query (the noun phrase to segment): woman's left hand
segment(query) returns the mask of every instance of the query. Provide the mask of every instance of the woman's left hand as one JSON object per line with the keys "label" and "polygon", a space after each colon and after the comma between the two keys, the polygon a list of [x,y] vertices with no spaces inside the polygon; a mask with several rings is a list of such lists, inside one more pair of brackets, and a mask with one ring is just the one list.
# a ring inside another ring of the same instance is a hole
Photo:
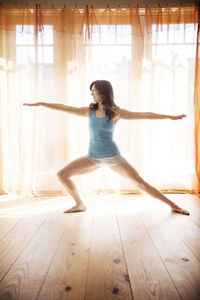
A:
{"label": "woman's left hand", "polygon": [[182,115],[172,116],[171,115],[171,119],[174,120],[178,120],[186,117],[186,115],[184,114],[180,114]]}

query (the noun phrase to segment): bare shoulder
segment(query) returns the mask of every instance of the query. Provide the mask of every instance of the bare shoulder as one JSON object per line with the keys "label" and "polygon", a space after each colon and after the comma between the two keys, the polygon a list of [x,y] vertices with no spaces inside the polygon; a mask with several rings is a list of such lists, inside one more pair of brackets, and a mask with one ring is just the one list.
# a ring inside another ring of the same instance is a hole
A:
{"label": "bare shoulder", "polygon": [[116,115],[119,119],[128,112],[128,110],[118,107],[117,108],[115,113]]}
{"label": "bare shoulder", "polygon": [[116,114],[117,113],[119,112],[120,108],[121,107],[115,106],[114,105],[113,110]]}
{"label": "bare shoulder", "polygon": [[135,112],[125,109],[120,108],[119,111],[119,118],[124,119],[129,119],[135,116],[137,114]]}
{"label": "bare shoulder", "polygon": [[113,110],[115,114],[113,119],[115,123],[120,119],[120,108],[119,107],[115,107]]}
{"label": "bare shoulder", "polygon": [[119,112],[118,112],[120,116],[129,112],[128,110],[121,108],[119,108]]}

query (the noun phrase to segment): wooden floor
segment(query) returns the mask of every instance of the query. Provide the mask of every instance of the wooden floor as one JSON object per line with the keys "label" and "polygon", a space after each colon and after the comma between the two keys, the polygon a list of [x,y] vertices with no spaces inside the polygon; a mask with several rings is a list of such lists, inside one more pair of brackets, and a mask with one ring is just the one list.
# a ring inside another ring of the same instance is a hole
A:
{"label": "wooden floor", "polygon": [[194,195],[184,194],[167,195],[177,203],[192,212],[189,217],[178,214],[171,214],[170,208],[158,200],[142,195],[95,195],[84,199],[88,209],[86,213],[68,214],[63,214],[63,210],[71,206],[74,202],[68,197],[23,197],[0,196],[0,299],[18,299],[22,300],[45,299],[59,300],[64,299],[88,300],[121,299],[127,300],[132,299],[138,300],[148,299],[173,300],[180,299],[191,300],[200,299],[200,198]]}

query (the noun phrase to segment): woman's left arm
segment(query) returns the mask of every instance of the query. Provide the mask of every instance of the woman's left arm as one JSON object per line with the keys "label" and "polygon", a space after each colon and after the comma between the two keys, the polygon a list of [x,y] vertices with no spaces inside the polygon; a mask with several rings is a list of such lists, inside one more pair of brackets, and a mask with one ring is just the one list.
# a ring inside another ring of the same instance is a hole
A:
{"label": "woman's left arm", "polygon": [[120,107],[119,112],[119,117],[122,119],[132,120],[133,119],[167,119],[176,120],[181,119],[185,117],[187,116],[183,114],[174,116],[170,115],[159,114],[150,112],[133,112],[128,110],[122,109]]}

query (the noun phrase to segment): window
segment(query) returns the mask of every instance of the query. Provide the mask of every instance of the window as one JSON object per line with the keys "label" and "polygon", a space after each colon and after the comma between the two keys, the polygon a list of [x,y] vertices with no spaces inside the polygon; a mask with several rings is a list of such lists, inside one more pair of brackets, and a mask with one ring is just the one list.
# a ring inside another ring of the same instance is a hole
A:
{"label": "window", "polygon": [[[115,92],[115,98],[119,101],[123,99],[125,102],[123,95],[124,91],[126,91],[127,101],[131,95],[131,85],[127,82],[127,78],[131,78],[132,74],[132,32],[131,25],[97,25],[91,27],[91,34],[92,38],[90,44],[85,43],[87,56],[86,60],[87,64],[86,72],[87,80],[88,84],[97,79],[105,79],[109,80],[113,84]],[[121,87],[118,86],[118,82],[121,82]]]}
{"label": "window", "polygon": [[[147,108],[150,102],[151,109],[164,114],[180,114],[184,113],[188,116],[184,121],[167,123],[168,122],[160,122],[159,126],[153,122],[149,126],[149,130],[153,130],[152,140],[161,141],[152,151],[152,155],[156,161],[160,163],[165,171],[167,181],[171,175],[171,165],[174,167],[173,171],[172,182],[179,181],[181,190],[187,187],[180,184],[185,181],[181,178],[186,171],[191,179],[195,173],[194,162],[194,140],[193,136],[194,128],[194,107],[193,103],[194,95],[195,61],[195,38],[196,34],[194,24],[172,24],[168,25],[164,24],[161,26],[153,25],[152,30],[152,36],[148,41],[149,50],[148,54],[151,59],[145,58],[143,62],[143,74],[141,91],[143,107]],[[188,180],[188,189],[192,188]],[[161,175],[160,179],[164,181]]]}
{"label": "window", "polygon": [[[38,33],[38,41],[36,41],[34,31],[34,25],[16,25],[16,55],[17,79],[17,84],[20,98],[27,102],[43,100],[43,101],[51,102],[54,94],[54,48],[53,25],[44,25],[44,30]],[[30,110],[25,112],[23,116],[24,128],[21,128],[19,133],[26,142],[29,138],[26,132],[39,132],[39,137],[37,133],[34,139],[38,140],[37,147],[37,153],[43,153],[44,155],[35,154],[35,164],[37,164],[37,173],[47,173],[51,171],[54,163],[51,158],[51,155],[45,156],[44,149],[49,153],[53,152],[53,143],[51,134],[52,126],[52,117],[51,113],[46,113],[45,116],[42,109],[39,110],[37,110],[37,123],[33,121],[35,114]],[[44,117],[47,125],[46,130],[41,125]],[[20,151],[22,162],[23,160],[23,148]],[[24,165],[23,162],[19,165]]]}
{"label": "window", "polygon": [[[31,63],[37,62],[36,61],[36,42],[34,32],[34,26],[32,25],[17,25],[16,28],[16,38],[17,54],[16,52],[17,57],[17,61],[19,64],[23,64],[27,61]],[[51,25],[44,25],[44,29],[43,31],[38,33],[38,62],[41,63],[53,63],[53,26]]]}

